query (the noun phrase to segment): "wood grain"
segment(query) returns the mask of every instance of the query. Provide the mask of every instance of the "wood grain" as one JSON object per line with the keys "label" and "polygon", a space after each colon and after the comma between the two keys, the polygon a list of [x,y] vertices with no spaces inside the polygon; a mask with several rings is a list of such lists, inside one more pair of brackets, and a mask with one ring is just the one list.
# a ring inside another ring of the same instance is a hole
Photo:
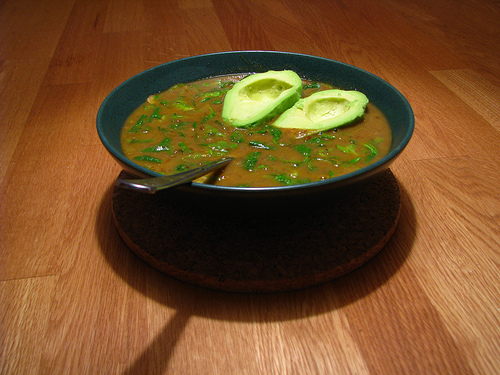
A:
{"label": "wood grain", "polygon": [[[6,0],[0,1],[0,354],[0,374],[408,374],[496,374],[500,372],[500,159],[499,146],[500,58],[500,4],[493,0],[413,0],[332,0],[188,0],[124,0]],[[401,187],[402,207],[400,222],[389,244],[368,264],[333,282],[304,290],[266,295],[224,293],[188,285],[156,271],[138,259],[120,239],[111,216],[111,187],[121,169],[102,147],[95,130],[95,117],[101,102],[112,89],[131,76],[155,65],[196,54],[245,49],[280,50],[318,55],[355,65],[388,80],[408,98],[415,113],[416,127],[412,141],[391,168]]]}

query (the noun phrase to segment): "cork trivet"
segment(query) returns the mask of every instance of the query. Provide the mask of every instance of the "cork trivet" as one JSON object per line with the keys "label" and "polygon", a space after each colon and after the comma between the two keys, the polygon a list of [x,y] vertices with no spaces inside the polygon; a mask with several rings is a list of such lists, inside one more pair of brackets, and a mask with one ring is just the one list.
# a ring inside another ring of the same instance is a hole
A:
{"label": "cork trivet", "polygon": [[[400,212],[400,195],[397,181],[390,170],[386,170],[366,185],[348,195],[336,197],[335,193],[324,193],[309,197],[298,197],[290,196],[283,199],[258,199],[202,197],[173,189],[149,195],[115,187],[112,202],[113,214],[117,229],[127,245],[137,256],[156,269],[178,279],[201,286],[227,291],[244,292],[271,292],[298,289],[330,281],[360,267],[379,252],[389,240],[396,228]],[[123,170],[118,178],[131,178]]]}

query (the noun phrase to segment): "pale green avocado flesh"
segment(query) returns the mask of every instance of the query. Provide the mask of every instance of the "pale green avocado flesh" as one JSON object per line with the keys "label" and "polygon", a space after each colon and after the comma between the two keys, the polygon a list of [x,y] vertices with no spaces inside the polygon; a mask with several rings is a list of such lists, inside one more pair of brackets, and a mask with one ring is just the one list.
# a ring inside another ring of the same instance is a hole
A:
{"label": "pale green avocado flesh", "polygon": [[362,118],[369,100],[363,93],[356,91],[347,91],[335,89],[318,92],[297,101],[294,106],[282,113],[280,117],[272,124],[279,128],[289,128],[306,130],[315,133],[350,124]]}
{"label": "pale green avocado flesh", "polygon": [[230,124],[239,127],[246,127],[264,122],[275,117],[294,105],[300,98],[302,94],[302,80],[295,72],[288,70],[283,71],[270,71],[263,73],[257,73],[246,77],[234,85],[232,89],[228,91],[225,97],[222,114],[222,118]]}

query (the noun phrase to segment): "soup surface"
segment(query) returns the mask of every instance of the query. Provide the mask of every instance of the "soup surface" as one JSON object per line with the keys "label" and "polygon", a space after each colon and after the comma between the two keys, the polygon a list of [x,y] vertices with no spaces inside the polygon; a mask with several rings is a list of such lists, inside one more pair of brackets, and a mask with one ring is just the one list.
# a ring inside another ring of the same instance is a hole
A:
{"label": "soup surface", "polygon": [[[369,102],[363,120],[355,124],[310,135],[304,135],[303,131],[296,129],[280,129],[272,126],[273,121],[249,128],[238,128],[224,122],[221,116],[225,94],[234,84],[247,75],[228,75],[174,86],[163,92],[152,95],[129,116],[122,129],[121,140],[122,149],[126,157],[138,164],[161,174],[174,174],[226,156],[235,157],[233,161],[222,170],[196,181],[218,185],[251,187],[280,186],[318,181],[346,174],[364,167],[378,160],[387,154],[391,145],[391,133],[389,125],[383,114]],[[303,80],[303,98],[321,90],[332,89],[331,85]]]}

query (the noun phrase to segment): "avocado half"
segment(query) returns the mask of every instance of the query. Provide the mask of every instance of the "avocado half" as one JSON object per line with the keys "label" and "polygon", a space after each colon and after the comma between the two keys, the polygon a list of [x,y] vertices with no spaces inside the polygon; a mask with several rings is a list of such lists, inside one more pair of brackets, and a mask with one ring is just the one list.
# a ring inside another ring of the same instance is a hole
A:
{"label": "avocado half", "polygon": [[297,101],[294,106],[282,113],[280,117],[272,124],[276,127],[283,128],[290,128],[308,130],[315,132],[325,131],[334,128],[350,124],[362,118],[369,100],[363,93],[356,91],[348,91],[335,89],[318,92]]}
{"label": "avocado half", "polygon": [[282,71],[270,71],[263,73],[257,73],[246,77],[234,85],[232,89],[227,92],[224,101],[222,115],[223,120],[234,126],[241,127],[247,127],[253,125],[258,124],[273,118],[294,105],[300,98],[302,94],[302,81],[298,74],[290,70]]}

